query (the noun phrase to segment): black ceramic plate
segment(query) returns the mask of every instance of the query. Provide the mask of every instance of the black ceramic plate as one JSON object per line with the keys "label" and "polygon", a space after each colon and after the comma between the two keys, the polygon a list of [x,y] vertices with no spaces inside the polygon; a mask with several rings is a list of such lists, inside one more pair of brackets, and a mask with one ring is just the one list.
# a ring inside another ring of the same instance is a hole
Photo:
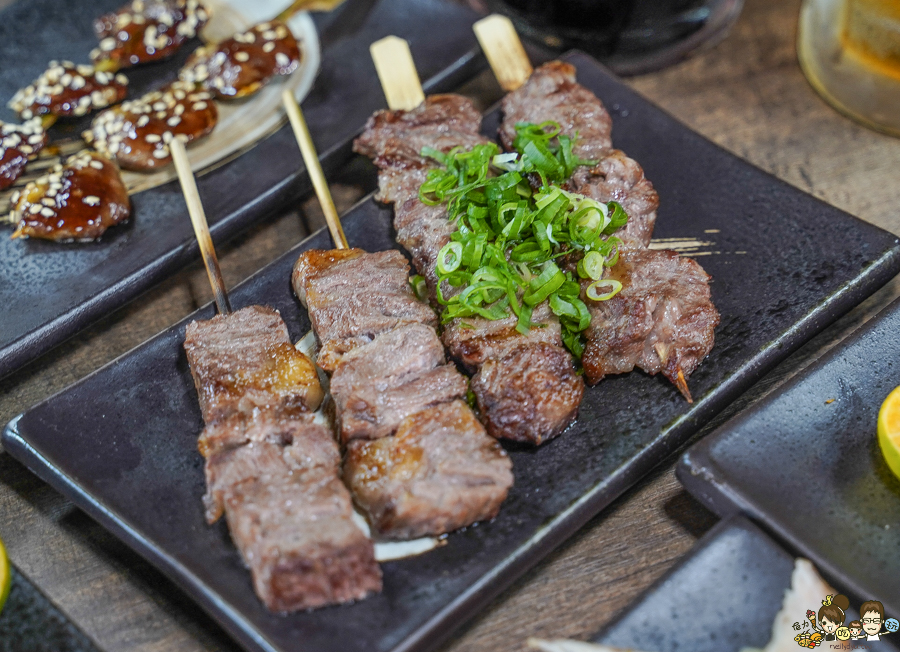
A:
{"label": "black ceramic plate", "polygon": [[[790,587],[795,558],[745,518],[736,518],[718,523],[675,568],[632,604],[623,609],[619,616],[593,639],[596,643],[648,652],[738,652],[745,647],[762,648],[768,643],[774,619],[781,607],[784,593]],[[890,642],[881,641],[879,650],[897,650]],[[805,615],[801,613],[797,615],[798,622]],[[819,607],[818,601],[809,608]]]}
{"label": "black ceramic plate", "polygon": [[[197,250],[178,183],[171,183],[133,196],[134,217],[129,224],[109,230],[99,242],[73,245],[34,240],[9,240],[6,230],[0,230],[0,327],[0,377],[4,376],[136,296],[197,256]],[[480,59],[473,54],[476,42],[470,26],[478,15],[449,0],[350,0],[332,15],[318,16],[322,45],[322,65],[316,84],[302,106],[327,171],[350,157],[350,141],[373,111],[384,106],[383,95],[367,49],[371,42],[392,33],[408,39],[427,90],[449,89],[479,68]],[[32,81],[53,58],[84,62],[96,41],[91,28],[93,17],[122,4],[126,0],[23,0],[0,12],[0,119],[11,120],[15,117],[4,105],[18,88]],[[215,241],[222,242],[307,189],[308,182],[292,132],[286,126],[237,159],[197,179]],[[130,74],[133,94],[177,75],[178,60],[138,68]]]}
{"label": "black ceramic plate", "polygon": [[[204,488],[202,460],[195,448],[201,421],[196,396],[181,347],[186,320],[14,421],[3,436],[3,447],[168,574],[247,647],[256,650],[332,650],[340,652],[431,649],[517,577],[683,443],[719,410],[802,342],[894,275],[900,266],[897,238],[820,202],[737,159],[683,127],[621,84],[585,55],[570,55],[580,79],[614,109],[614,141],[643,164],[662,197],[658,231],[659,237],[691,236],[714,228],[718,249],[748,253],[711,255],[702,260],[715,279],[713,297],[723,316],[715,350],[690,380],[696,402],[689,406],[667,381],[637,373],[608,380],[587,391],[578,422],[566,434],[538,449],[511,449],[517,481],[497,520],[451,535],[446,546],[418,558],[384,564],[385,592],[355,605],[284,617],[269,615],[252,593],[249,577],[223,527],[205,526],[200,501]],[[263,303],[280,309],[295,339],[307,331],[310,322],[289,289],[290,270],[299,250],[330,247],[329,235],[321,231],[232,291],[233,306]],[[349,243],[374,251],[393,247],[392,212],[366,199],[343,218]],[[486,134],[498,127],[496,111],[485,121]],[[189,318],[207,318],[214,313],[209,306]]]}
{"label": "black ceramic plate", "polygon": [[86,636],[81,632],[28,580],[14,569],[11,592],[0,615],[0,652],[99,652]]}
{"label": "black ceramic plate", "polygon": [[881,600],[891,615],[900,616],[900,482],[891,474],[881,454],[876,437],[876,419],[880,405],[889,392],[900,383],[900,303],[899,299],[790,383],[688,451],[678,466],[679,477],[689,491],[721,515],[744,511],[761,520],[859,598]]}

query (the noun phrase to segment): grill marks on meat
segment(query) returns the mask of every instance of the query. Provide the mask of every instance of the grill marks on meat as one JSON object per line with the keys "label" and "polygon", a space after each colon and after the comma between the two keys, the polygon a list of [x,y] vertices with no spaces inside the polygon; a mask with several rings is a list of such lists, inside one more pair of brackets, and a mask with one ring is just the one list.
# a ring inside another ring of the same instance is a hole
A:
{"label": "grill marks on meat", "polygon": [[609,269],[605,277],[621,281],[623,288],[614,298],[602,302],[586,301],[591,313],[591,323],[586,333],[586,346],[582,361],[588,381],[594,385],[607,375],[629,372],[636,366],[653,375],[660,372],[678,387],[687,400],[691,400],[686,380],[712,348],[714,341],[714,330],[719,322],[719,315],[711,300],[708,276],[699,264],[672,251],[644,250],[623,250],[616,265]]}
{"label": "grill marks on meat", "polygon": [[[302,254],[294,267],[293,283],[298,296],[305,300],[324,351],[341,351],[340,355],[331,355],[333,373],[330,384],[341,438],[348,446],[342,475],[359,505],[369,514],[374,530],[384,538],[401,539],[426,535],[437,535],[495,516],[512,483],[511,464],[504,451],[490,438],[464,402],[457,400],[466,394],[466,380],[453,365],[445,364],[444,351],[435,330],[436,319],[431,309],[416,300],[408,283],[409,266],[405,258],[397,251],[368,254],[358,250],[328,252],[313,251]],[[323,317],[338,304],[355,306],[353,317],[336,330],[333,325],[338,320]],[[406,307],[400,314],[385,315],[387,301],[371,295],[379,293]],[[469,477],[459,469],[468,469]]]}
{"label": "grill marks on meat", "polygon": [[313,363],[292,346],[286,326],[278,313],[262,306],[251,306],[229,315],[219,315],[205,322],[192,322],[186,329],[185,347],[199,398],[204,421],[209,424],[235,414],[250,416],[259,408],[294,413],[316,410],[324,396]]}
{"label": "grill marks on meat", "polygon": [[[586,336],[586,347],[582,361],[588,382],[597,384],[605,375],[630,372],[636,365],[651,375],[661,372],[691,401],[686,380],[712,348],[719,316],[710,299],[709,277],[694,260],[679,257],[675,252],[646,250],[653,232],[659,200],[658,195],[637,162],[612,147],[610,136],[611,121],[600,100],[575,81],[575,70],[570,64],[551,62],[535,70],[526,84],[506,97],[503,103],[504,119],[500,132],[504,144],[511,149],[517,123],[555,121],[560,124],[562,133],[577,138],[574,151],[581,158],[597,160],[597,165],[579,167],[567,183],[569,189],[602,202],[618,201],[630,217],[626,226],[615,234],[625,242],[618,263],[605,276],[622,281],[623,289],[610,301],[596,302],[583,297],[592,317]],[[582,281],[584,290],[591,281]]]}
{"label": "grill marks on meat", "polygon": [[403,419],[433,405],[465,397],[467,386],[466,380],[453,365],[445,364],[444,350],[432,327],[420,324],[409,324],[383,334],[368,346],[355,349],[345,356],[332,377],[330,387],[335,402],[341,439],[345,443],[354,438],[375,439],[393,434]]}
{"label": "grill marks on meat", "polygon": [[320,367],[327,371],[334,371],[344,356],[355,348],[370,343],[380,334],[404,324],[425,324],[435,327],[437,320],[432,310],[415,298],[409,286],[409,266],[401,253],[394,250],[369,254],[359,249],[325,251],[313,250],[301,255],[295,266],[292,277],[293,286],[297,295],[308,308],[313,327],[321,344],[317,360]]}
{"label": "grill marks on meat", "polygon": [[225,513],[231,535],[251,573],[255,592],[271,611],[285,612],[356,600],[381,589],[381,573],[374,557],[373,544],[354,523],[351,497],[339,477],[340,453],[329,431],[307,414],[322,401],[322,391],[312,363],[292,346],[284,323],[276,312],[258,305],[205,321],[194,322],[187,327],[185,346],[206,426],[199,440],[199,449],[206,459],[207,494],[204,498],[207,519],[211,524]]}
{"label": "grill marks on meat", "polygon": [[[448,219],[444,206],[427,206],[418,200],[419,188],[435,162],[419,155],[425,145],[447,153],[455,147],[467,149],[488,141],[480,134],[481,116],[468,99],[452,95],[430,96],[422,105],[411,111],[381,111],[370,119],[364,132],[354,144],[355,151],[373,158],[380,170],[378,199],[394,204],[397,241],[411,253],[415,268],[426,280],[433,298],[437,287],[435,267],[438,254],[456,228]],[[540,367],[540,372],[567,402],[567,409],[554,409],[555,420],[548,415],[539,422],[546,428],[539,433],[523,411],[521,419],[510,418],[508,413],[516,408],[495,394],[489,395],[493,386],[520,387],[519,397],[525,399],[530,407],[540,410],[543,400],[535,388],[529,391],[511,369],[495,364],[489,382],[472,384],[485,422],[492,436],[539,443],[562,432],[575,418],[583,391],[583,381],[573,373],[571,359],[562,347],[558,321],[544,305],[542,322],[547,328],[532,328],[528,335],[515,332],[515,319],[492,321],[475,318],[455,321],[444,328],[443,340],[452,357],[473,372],[489,359],[498,360],[519,347],[537,347],[523,358]],[[563,370],[557,363],[562,358],[569,359],[569,369]],[[540,309],[535,312],[535,321],[539,320]],[[446,288],[448,294],[455,290]]]}
{"label": "grill marks on meat", "polygon": [[578,168],[568,184],[570,190],[603,202],[614,200],[621,204],[629,216],[628,225],[615,234],[629,247],[645,247],[649,244],[655,222],[659,202],[657,193],[646,178],[640,165],[620,151],[612,149],[610,116],[600,100],[591,92],[576,82],[574,66],[554,60],[538,68],[521,88],[507,95],[502,104],[504,116],[500,131],[501,139],[507,149],[512,150],[515,137],[515,125],[524,122],[539,124],[548,121],[559,122],[562,133],[576,139],[574,153],[582,159],[598,161],[595,166]]}
{"label": "grill marks on meat", "polygon": [[571,356],[561,347],[541,342],[536,344],[528,343],[516,345],[499,357],[488,359],[472,379],[472,389],[477,398],[479,410],[484,417],[487,431],[496,437],[514,438],[537,445],[560,434],[564,428],[574,421],[584,392],[584,384],[573,368]]}
{"label": "grill marks on meat", "polygon": [[441,534],[496,515],[512,483],[511,464],[497,441],[486,436],[483,428],[464,401],[454,401],[423,410],[403,420],[394,436],[371,441],[355,440],[348,447],[344,470],[345,477],[358,503],[367,513],[375,529],[386,537],[402,539]]}

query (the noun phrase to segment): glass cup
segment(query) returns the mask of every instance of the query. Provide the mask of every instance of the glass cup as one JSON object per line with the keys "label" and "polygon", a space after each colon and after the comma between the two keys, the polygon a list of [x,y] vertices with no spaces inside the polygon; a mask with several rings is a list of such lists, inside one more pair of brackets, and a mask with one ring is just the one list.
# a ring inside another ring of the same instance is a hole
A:
{"label": "glass cup", "polygon": [[551,49],[560,50],[575,48],[590,52],[618,74],[637,74],[661,68],[681,60],[700,47],[713,44],[724,35],[739,15],[744,0],[485,0],[491,10],[509,16],[523,35],[539,41]]}
{"label": "glass cup", "polygon": [[801,9],[798,32],[798,55],[801,67],[813,88],[838,111],[874,129],[900,137],[900,0],[804,0]]}

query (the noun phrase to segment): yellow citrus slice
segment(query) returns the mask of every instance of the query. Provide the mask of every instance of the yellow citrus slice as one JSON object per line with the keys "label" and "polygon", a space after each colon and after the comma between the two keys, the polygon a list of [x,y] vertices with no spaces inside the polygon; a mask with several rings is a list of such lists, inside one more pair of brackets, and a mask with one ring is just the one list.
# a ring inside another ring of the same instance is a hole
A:
{"label": "yellow citrus slice", "polygon": [[9,560],[4,546],[2,540],[0,540],[0,612],[2,610],[10,591],[12,579],[11,568]]}
{"label": "yellow citrus slice", "polygon": [[879,444],[887,464],[896,477],[900,478],[900,387],[896,387],[884,401],[879,411],[877,429]]}

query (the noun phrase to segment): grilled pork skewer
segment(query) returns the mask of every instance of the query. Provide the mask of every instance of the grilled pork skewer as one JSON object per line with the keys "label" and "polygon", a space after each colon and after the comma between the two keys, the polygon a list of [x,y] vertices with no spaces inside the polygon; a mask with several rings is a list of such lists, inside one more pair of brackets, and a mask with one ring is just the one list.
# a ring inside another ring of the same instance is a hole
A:
{"label": "grilled pork skewer", "polygon": [[[687,379],[712,348],[719,315],[710,298],[709,277],[695,260],[679,257],[676,252],[644,249],[650,240],[659,202],[657,194],[638,163],[612,147],[610,118],[599,98],[575,81],[575,70],[570,64],[554,61],[537,68],[522,87],[506,96],[503,102],[504,118],[500,131],[501,140],[510,148],[515,137],[515,125],[522,122],[542,123],[552,120],[560,125],[562,134],[578,137],[573,151],[581,159],[599,161],[596,165],[578,167],[567,183],[574,191],[604,202],[614,200],[620,203],[628,214],[628,224],[614,234],[623,240],[624,246],[616,265],[606,271],[603,278],[622,283],[622,291],[607,301],[585,301],[591,314],[591,324],[585,334],[586,345],[582,361],[588,383],[595,384],[607,375],[629,372],[636,366],[652,375],[661,372],[691,401]],[[585,292],[590,281],[582,281]]]}
{"label": "grilled pork skewer", "polygon": [[[570,354],[563,348],[559,323],[545,302],[536,307],[531,319],[534,325],[525,335],[517,331],[515,317],[494,321],[478,317],[453,320],[444,326],[442,339],[451,356],[475,375],[471,383],[482,419],[491,436],[538,444],[558,435],[575,419],[583,393],[583,381],[575,372]],[[397,241],[410,252],[417,271],[426,279],[435,306],[437,286],[436,266],[438,254],[457,227],[448,220],[446,206],[429,206],[419,201],[419,189],[436,162],[420,153],[426,146],[445,153],[456,147],[468,149],[488,141],[480,134],[482,117],[469,100],[461,96],[440,95],[430,97],[413,110],[379,111],[369,121],[364,132],[354,143],[354,150],[373,159],[379,168],[378,200],[394,204]],[[441,288],[446,297],[461,290],[447,285]]]}
{"label": "grilled pork skewer", "polygon": [[339,438],[346,447],[343,477],[374,529],[382,538],[403,539],[442,534],[495,516],[512,485],[511,462],[495,440],[488,436],[464,400],[467,381],[446,358],[435,329],[438,319],[429,307],[415,298],[410,286],[408,261],[397,251],[371,253],[348,248],[303,116],[293,97],[288,92],[282,96],[338,250],[305,252],[298,259],[291,279],[298,297],[307,308],[320,344],[318,364],[332,374],[330,386],[334,404]]}
{"label": "grilled pork skewer", "polygon": [[207,490],[204,500],[207,520],[212,523],[225,514],[232,538],[250,569],[255,592],[271,611],[287,612],[360,599],[381,588],[381,573],[374,557],[374,545],[354,523],[351,497],[340,479],[340,453],[328,429],[318,423],[311,414],[322,402],[323,392],[313,363],[292,345],[285,324],[275,311],[258,305],[231,312],[183,145],[175,140],[172,150],[220,313],[211,319],[188,324],[184,344],[205,424],[198,446],[205,459]]}

